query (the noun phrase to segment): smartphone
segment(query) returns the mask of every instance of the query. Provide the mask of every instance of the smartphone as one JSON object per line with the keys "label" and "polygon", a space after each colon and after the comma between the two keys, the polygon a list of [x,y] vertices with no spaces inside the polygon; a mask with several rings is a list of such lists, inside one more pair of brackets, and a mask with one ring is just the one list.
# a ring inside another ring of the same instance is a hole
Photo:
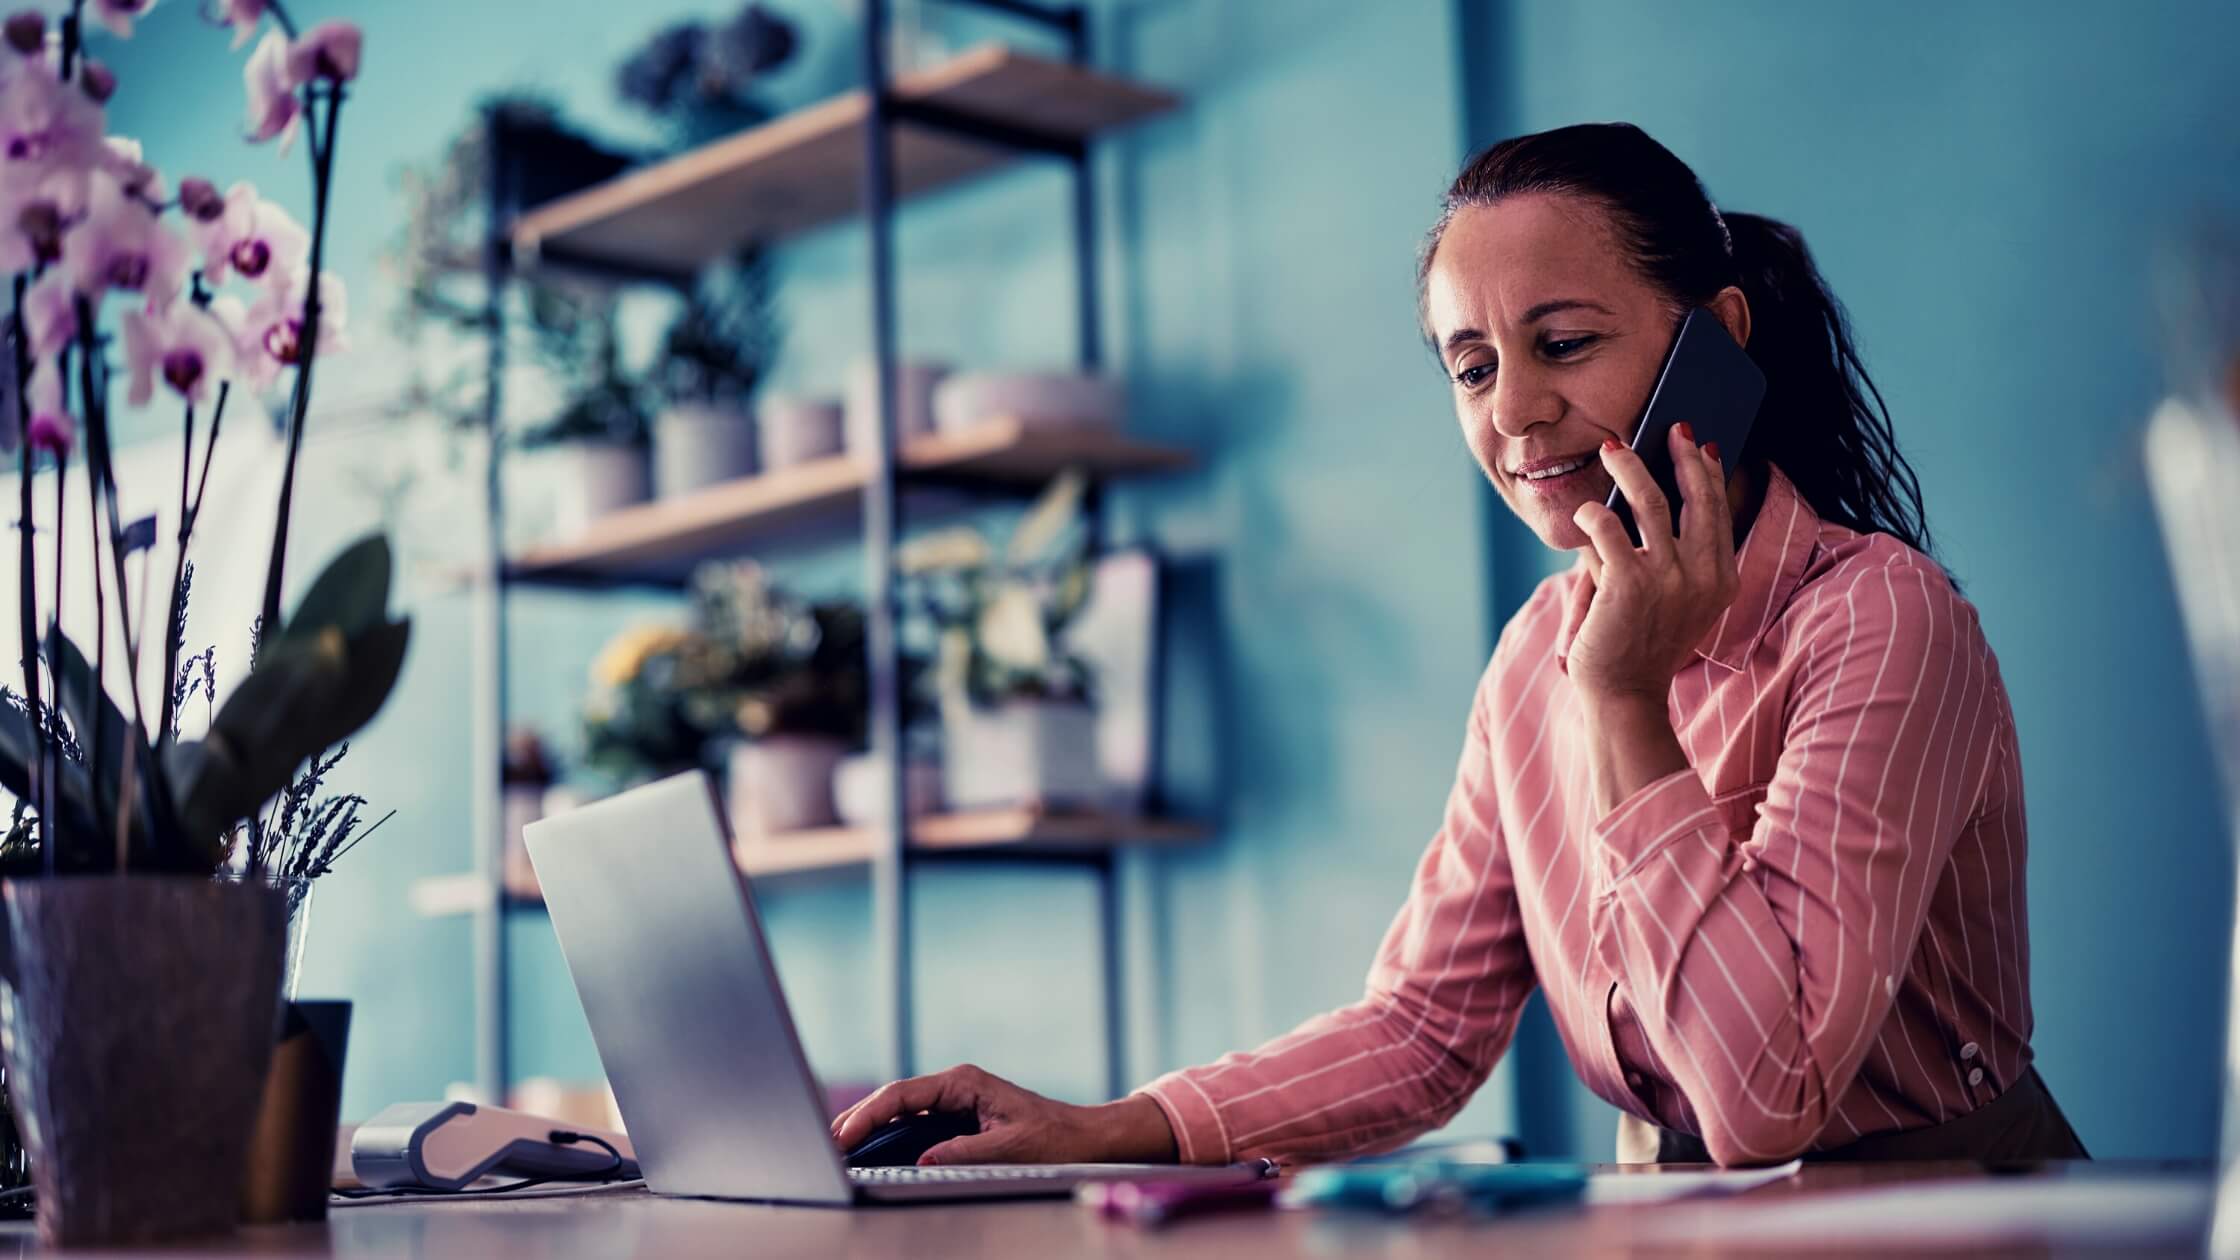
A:
{"label": "smartphone", "polygon": [[[1668,353],[1652,395],[1629,443],[1666,495],[1672,514],[1671,528],[1677,537],[1683,500],[1669,446],[1669,431],[1675,424],[1690,423],[1698,443],[1718,442],[1724,474],[1730,476],[1737,464],[1767,387],[1763,374],[1710,310],[1698,307],[1685,318]],[[1642,544],[1641,533],[1621,487],[1614,487],[1606,503],[1622,520],[1635,547]]]}

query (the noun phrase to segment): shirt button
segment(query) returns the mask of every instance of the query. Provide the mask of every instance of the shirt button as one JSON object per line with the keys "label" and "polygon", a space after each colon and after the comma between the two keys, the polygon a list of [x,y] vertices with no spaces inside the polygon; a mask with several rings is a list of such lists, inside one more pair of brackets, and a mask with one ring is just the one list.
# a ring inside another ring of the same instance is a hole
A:
{"label": "shirt button", "polygon": [[1979,1052],[1979,1047],[1977,1043],[1971,1042],[1963,1046],[1960,1052],[1960,1056],[1964,1061],[1974,1058]]}
{"label": "shirt button", "polygon": [[1885,985],[1886,995],[1895,996],[1898,988],[1898,981],[1896,976],[1891,976],[1885,978]]}
{"label": "shirt button", "polygon": [[1972,1070],[1967,1077],[1968,1085],[1973,1086],[1980,1085],[1984,1077],[1984,1071],[1980,1067]]}

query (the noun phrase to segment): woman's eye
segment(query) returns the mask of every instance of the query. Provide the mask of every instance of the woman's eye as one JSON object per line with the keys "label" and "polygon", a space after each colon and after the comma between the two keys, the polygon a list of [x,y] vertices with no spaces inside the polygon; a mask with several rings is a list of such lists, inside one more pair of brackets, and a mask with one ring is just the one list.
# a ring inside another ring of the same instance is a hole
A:
{"label": "woman's eye", "polygon": [[1455,375],[1454,380],[1468,388],[1474,388],[1490,377],[1495,369],[1492,364],[1476,364],[1463,369]]}
{"label": "woman's eye", "polygon": [[1546,343],[1546,352],[1553,357],[1560,358],[1568,357],[1594,342],[1598,338],[1591,336],[1584,336],[1570,339],[1554,340]]}

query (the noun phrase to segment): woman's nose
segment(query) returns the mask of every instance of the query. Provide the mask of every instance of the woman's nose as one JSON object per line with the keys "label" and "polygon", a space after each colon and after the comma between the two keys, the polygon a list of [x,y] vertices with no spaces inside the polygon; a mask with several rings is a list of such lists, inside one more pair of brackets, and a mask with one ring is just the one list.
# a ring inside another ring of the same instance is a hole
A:
{"label": "woman's nose", "polygon": [[1562,411],[1560,399],[1548,388],[1544,377],[1528,368],[1504,370],[1498,377],[1488,400],[1491,422],[1496,432],[1507,437],[1521,437],[1531,429],[1558,420]]}

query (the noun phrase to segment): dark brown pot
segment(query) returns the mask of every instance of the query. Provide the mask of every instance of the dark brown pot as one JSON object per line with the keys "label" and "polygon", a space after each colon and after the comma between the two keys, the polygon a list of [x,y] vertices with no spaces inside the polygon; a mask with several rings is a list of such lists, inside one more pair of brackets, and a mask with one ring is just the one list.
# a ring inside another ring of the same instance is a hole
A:
{"label": "dark brown pot", "polygon": [[84,877],[0,882],[8,958],[0,966],[0,1043],[5,1045],[8,1085],[32,1163],[40,1236],[51,1246],[130,1245],[226,1233],[236,1226],[247,1152],[275,1039],[286,924],[285,898],[270,886],[162,876]]}

